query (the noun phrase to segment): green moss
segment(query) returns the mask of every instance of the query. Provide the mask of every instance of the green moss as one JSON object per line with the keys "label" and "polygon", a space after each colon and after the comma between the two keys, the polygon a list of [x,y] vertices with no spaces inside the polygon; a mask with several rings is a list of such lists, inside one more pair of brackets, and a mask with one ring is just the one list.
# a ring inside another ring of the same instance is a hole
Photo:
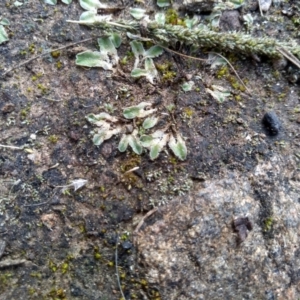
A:
{"label": "green moss", "polygon": [[27,53],[27,51],[26,50],[22,50],[21,49],[20,54],[25,56]]}
{"label": "green moss", "polygon": [[230,75],[230,76],[227,77],[233,89],[237,90],[238,91],[245,92],[246,89],[245,88],[236,77]]}
{"label": "green moss", "polygon": [[56,144],[58,141],[58,137],[55,135],[50,135],[48,138],[49,142],[52,142],[50,143]]}
{"label": "green moss", "polygon": [[30,111],[30,106],[28,106],[24,108],[20,111],[19,115],[20,115],[21,120],[25,120],[27,118],[28,114]]}
{"label": "green moss", "polygon": [[4,289],[5,287],[9,286],[9,280],[12,279],[13,279],[13,274],[8,272],[1,272],[0,277],[0,290]]}
{"label": "green moss", "polygon": [[42,278],[42,274],[37,272],[34,272],[30,273],[30,276],[36,278],[41,279]]}
{"label": "green moss", "polygon": [[56,272],[58,268],[56,264],[51,260],[50,259],[48,264],[49,268],[52,272]]}
{"label": "green moss", "polygon": [[267,217],[263,222],[263,231],[265,232],[269,232],[271,230],[274,223],[274,219],[271,217]]}
{"label": "green moss", "polygon": [[28,294],[31,296],[35,294],[36,293],[36,289],[32,288],[34,287],[29,287],[28,290]]}
{"label": "green moss", "polygon": [[57,288],[52,288],[50,292],[48,293],[48,297],[49,297],[54,300],[60,300],[58,299],[67,300],[65,292],[62,288],[55,289]]}
{"label": "green moss", "polygon": [[86,233],[86,229],[84,225],[85,224],[81,224],[80,223],[79,228],[80,233]]}
{"label": "green moss", "polygon": [[176,79],[177,74],[176,72],[172,70],[173,66],[172,63],[168,62],[167,62],[160,64],[156,64],[156,66],[157,70],[161,73],[162,79],[161,81],[164,83],[167,82],[172,82],[175,77]]}
{"label": "green moss", "polygon": [[30,53],[34,54],[33,53],[35,52],[35,45],[33,44],[31,44],[28,49]]}
{"label": "green moss", "polygon": [[60,51],[53,51],[52,50],[51,55],[53,58],[58,58],[60,55],[61,54]]}
{"label": "green moss", "polygon": [[183,107],[183,112],[187,118],[192,118],[193,114],[194,114],[194,110],[190,107],[185,107],[184,109]]}
{"label": "green moss", "polygon": [[63,66],[63,65],[61,61],[57,61],[56,63],[56,67],[57,69],[61,69]]}
{"label": "green moss", "polygon": [[165,16],[165,20],[167,24],[177,25],[175,24],[177,24],[178,14],[176,10],[172,9],[168,9]]}
{"label": "green moss", "polygon": [[112,267],[115,265],[113,261],[109,261],[108,263],[107,261],[107,266]]}
{"label": "green moss", "polygon": [[[141,158],[139,155],[133,154],[132,155],[129,159],[128,159],[124,161],[120,167],[120,169],[123,174],[122,178],[122,182],[126,185],[129,190],[133,187],[131,186],[139,187],[143,187],[139,185],[140,181],[140,180],[137,175],[136,175],[132,172],[126,172],[131,170],[134,168],[139,166],[141,162]],[[118,198],[121,200],[123,199]]]}
{"label": "green moss", "polygon": [[69,263],[68,262],[64,262],[63,264],[62,262],[61,269],[62,274],[65,274],[69,269]]}
{"label": "green moss", "polygon": [[236,95],[235,98],[236,101],[241,101],[242,99],[240,95]]}
{"label": "green moss", "polygon": [[47,94],[48,92],[48,88],[46,87],[42,84],[38,84],[37,87],[40,91],[41,89],[42,94]]}
{"label": "green moss", "polygon": [[177,11],[171,8],[167,10],[165,16],[165,20],[166,24],[179,25],[183,26],[185,25],[184,21],[180,19]]}
{"label": "green moss", "polygon": [[221,67],[216,74],[216,76],[218,79],[222,78],[227,75],[229,74],[228,66],[226,65],[225,65]]}
{"label": "green moss", "polygon": [[296,15],[291,18],[291,19],[293,23],[296,27],[300,25],[300,20],[299,16]]}
{"label": "green moss", "polygon": [[126,65],[128,62],[128,57],[126,54],[120,61],[121,65]]}
{"label": "green moss", "polygon": [[101,259],[101,257],[102,257],[100,253],[99,248],[100,247],[96,246],[94,248],[94,258],[97,260]]}

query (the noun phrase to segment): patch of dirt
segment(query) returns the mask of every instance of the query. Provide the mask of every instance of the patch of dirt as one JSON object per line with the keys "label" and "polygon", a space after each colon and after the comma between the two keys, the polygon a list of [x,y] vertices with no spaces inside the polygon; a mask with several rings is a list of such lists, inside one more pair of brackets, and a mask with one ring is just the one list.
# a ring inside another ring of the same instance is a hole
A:
{"label": "patch of dirt", "polygon": [[[136,249],[132,242],[132,233],[143,216],[155,206],[171,203],[173,199],[199,189],[199,182],[219,178],[225,169],[245,174],[254,169],[259,162],[268,161],[274,153],[292,156],[298,166],[300,161],[299,108],[299,87],[297,83],[297,71],[289,64],[282,72],[274,69],[271,61],[263,58],[258,62],[228,54],[233,65],[251,92],[246,94],[230,68],[224,71],[212,70],[209,65],[166,53],[155,61],[158,65],[169,63],[177,76],[153,86],[144,79],[134,80],[129,76],[133,60],[132,56],[126,65],[113,72],[75,67],[75,54],[86,49],[98,49],[94,40],[59,51],[59,55],[46,55],[14,70],[0,79],[0,144],[21,147],[17,149],[0,147],[0,240],[7,242],[1,260],[24,260],[20,263],[1,267],[0,282],[0,299],[121,299],[115,273],[116,244],[118,244],[118,267],[123,289],[126,299],[160,299],[161,288],[146,280],[147,271],[137,260]],[[77,21],[82,11],[79,4],[49,6],[35,0],[16,8],[11,0],[0,3],[1,16],[9,19],[10,42],[0,45],[0,75],[10,68],[47,51],[94,36],[101,36],[102,32],[67,22],[68,18]],[[103,112],[106,104],[114,105],[114,115],[120,115],[123,108],[146,101],[153,103],[163,117],[158,125],[161,129],[172,121],[185,138],[188,149],[187,161],[181,162],[168,151],[163,151],[157,160],[151,161],[147,153],[138,156],[129,151],[122,153],[117,150],[119,137],[114,137],[98,147],[94,146],[90,134],[93,128],[86,118],[87,114]],[[280,11],[278,7],[271,10],[267,25],[262,24],[265,19],[258,17],[263,27],[257,34],[265,32],[279,36],[275,26],[283,26],[281,30],[295,38],[296,33],[289,16],[282,14],[284,25],[271,17]],[[279,134],[271,137],[262,125],[263,115],[269,111],[275,112],[281,123]],[[223,103],[217,103],[205,90],[213,84],[225,86],[231,90],[233,96]],[[63,192],[61,188],[80,178],[88,180],[87,185],[76,191],[70,188]],[[193,78],[196,87],[193,91],[184,93],[180,86],[187,78]],[[123,42],[119,52],[121,59],[130,51],[129,43]],[[164,115],[169,104],[175,105],[172,114]],[[153,224],[156,219],[155,213],[145,224]],[[299,17],[299,9],[291,5],[294,15]],[[116,17],[129,16],[126,9]],[[130,7],[132,2],[113,4]]]}

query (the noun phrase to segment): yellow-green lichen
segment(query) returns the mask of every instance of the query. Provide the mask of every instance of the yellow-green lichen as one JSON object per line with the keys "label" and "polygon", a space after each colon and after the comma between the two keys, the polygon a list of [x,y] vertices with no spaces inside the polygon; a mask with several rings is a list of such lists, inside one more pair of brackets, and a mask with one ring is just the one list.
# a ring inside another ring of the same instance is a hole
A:
{"label": "yellow-green lichen", "polygon": [[263,222],[263,231],[265,232],[269,232],[271,230],[274,223],[274,219],[271,217],[266,218]]}
{"label": "yellow-green lichen", "polygon": [[58,58],[60,55],[60,51],[53,51],[52,50],[51,55],[53,58]]}

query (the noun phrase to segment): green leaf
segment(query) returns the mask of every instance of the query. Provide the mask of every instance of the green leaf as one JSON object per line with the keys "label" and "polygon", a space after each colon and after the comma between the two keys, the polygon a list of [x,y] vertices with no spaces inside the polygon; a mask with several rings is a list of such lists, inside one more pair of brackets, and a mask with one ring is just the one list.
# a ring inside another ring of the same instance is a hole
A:
{"label": "green leaf", "polygon": [[169,134],[165,134],[163,131],[159,130],[152,134],[153,139],[154,138],[150,146],[150,159],[153,160],[157,158],[162,150],[166,144],[169,138]]}
{"label": "green leaf", "polygon": [[0,25],[2,25],[6,26],[10,25],[10,23],[8,19],[4,18],[0,20]]}
{"label": "green leaf", "polygon": [[138,20],[142,19],[145,15],[146,11],[145,9],[137,8],[131,8],[130,11],[131,16]]}
{"label": "green leaf", "polygon": [[158,118],[156,117],[149,117],[145,119],[142,126],[143,126],[144,129],[149,129],[153,127],[157,124],[158,120]]}
{"label": "green leaf", "polygon": [[142,145],[141,144],[135,134],[137,133],[133,132],[130,136],[129,140],[129,144],[134,152],[139,155],[142,153],[143,149]]}
{"label": "green leaf", "polygon": [[230,91],[220,86],[212,85],[213,90],[207,88],[206,91],[216,100],[220,103],[222,103],[231,95]]}
{"label": "green leaf", "polygon": [[162,8],[163,7],[171,6],[170,5],[170,1],[168,0],[157,0],[157,5]]}
{"label": "green leaf", "polygon": [[194,85],[194,82],[192,81],[188,81],[190,82],[186,82],[181,85],[181,87],[184,92],[191,91]]}
{"label": "green leaf", "polygon": [[92,26],[98,23],[105,22],[109,21],[111,19],[112,15],[97,15],[97,10],[90,10],[92,11],[87,11],[82,13],[81,15],[78,23],[89,26]]}
{"label": "green leaf", "polygon": [[244,5],[245,0],[229,0],[228,3],[231,9],[236,9]]}
{"label": "green leaf", "polygon": [[104,132],[102,132],[94,135],[92,140],[94,144],[94,145],[98,146],[102,144],[104,140]]}
{"label": "green leaf", "polygon": [[43,0],[45,4],[56,5],[57,4],[57,0]]}
{"label": "green leaf", "polygon": [[152,143],[154,138],[150,135],[143,135],[140,137],[140,141],[143,147],[148,148],[150,148],[151,144]]}
{"label": "green leaf", "polygon": [[160,56],[162,54],[164,50],[159,46],[155,45],[150,48],[144,53],[144,57],[154,58]]}
{"label": "green leaf", "polygon": [[158,78],[158,72],[156,68],[152,59],[150,58],[146,58],[145,61],[145,68],[147,72],[146,77],[149,81],[150,83],[154,84],[154,78]]}
{"label": "green leaf", "polygon": [[113,65],[118,64],[119,59],[116,48],[115,47],[111,39],[111,37],[102,37],[104,38],[100,38],[97,40],[99,45],[101,54],[108,55],[106,54],[110,54],[114,60],[113,62],[112,60]]}
{"label": "green leaf", "polygon": [[112,33],[110,37],[110,38],[112,42],[115,47],[116,48],[120,47],[122,40],[121,41],[121,36],[117,33]]}
{"label": "green leaf", "polygon": [[146,102],[142,102],[138,104],[138,105],[125,108],[123,111],[123,113],[124,117],[128,119],[132,119],[136,117],[140,117],[141,118],[145,117],[150,114],[157,110],[155,109],[144,110],[145,107],[151,106],[151,103]]}
{"label": "green leaf", "polygon": [[69,4],[73,1],[71,0],[62,0],[62,2],[66,4]]}
{"label": "green leaf", "polygon": [[185,142],[180,135],[177,135],[177,142],[173,135],[172,136],[171,134],[170,139],[168,144],[171,149],[177,158],[178,157],[181,161],[185,160],[187,155],[187,148]]}
{"label": "green leaf", "polygon": [[[142,43],[138,42],[134,40],[135,41],[131,41],[130,43],[133,54],[134,54],[135,58],[134,68],[132,69],[137,69],[138,63],[139,65],[139,60],[140,56],[144,56],[145,51],[143,46]],[[133,74],[132,76],[134,77]],[[138,77],[140,76],[135,76]]]}
{"label": "green leaf", "polygon": [[83,12],[81,15],[79,20],[82,21],[91,22],[95,22],[96,18],[96,13],[98,12],[94,11],[85,11],[87,12]]}
{"label": "green leaf", "polygon": [[86,51],[76,55],[76,65],[88,67],[101,67],[106,70],[112,70],[112,65],[109,61],[108,63],[108,59],[107,55],[101,53],[96,51],[92,52],[93,51]]}
{"label": "green leaf", "polygon": [[90,114],[86,116],[86,119],[91,123],[95,123],[101,120],[107,120],[113,122],[117,122],[118,120],[118,118],[114,117],[107,113],[103,112],[101,113],[96,115],[94,114]]}
{"label": "green leaf", "polygon": [[8,36],[4,28],[4,26],[0,25],[0,44],[1,44],[9,40]]}
{"label": "green leaf", "polygon": [[101,53],[112,53],[116,52],[116,50],[113,43],[112,42],[109,36],[101,38],[96,39],[100,48]]}
{"label": "green leaf", "polygon": [[158,24],[162,26],[165,25],[165,14],[160,12],[158,13],[156,13],[155,16],[155,20]]}
{"label": "green leaf", "polygon": [[184,22],[187,28],[192,29],[198,22],[199,24],[199,19],[195,16],[192,18],[188,18],[184,19]]}
{"label": "green leaf", "polygon": [[134,78],[138,78],[144,76],[146,77],[148,73],[145,69],[136,68],[131,71],[131,76]]}
{"label": "green leaf", "polygon": [[80,1],[80,6],[84,9],[89,11],[91,10],[95,11],[99,8],[106,8],[107,6],[102,4],[99,0],[80,0],[79,3]]}
{"label": "green leaf", "polygon": [[125,152],[128,146],[128,135],[124,134],[123,134],[120,141],[118,146],[118,150],[121,152]]}
{"label": "green leaf", "polygon": [[138,42],[134,40],[135,41],[131,41],[130,43],[132,50],[133,53],[135,57],[144,56],[145,51],[142,43]]}
{"label": "green leaf", "polygon": [[137,34],[133,34],[129,32],[126,32],[127,37],[134,40],[145,41],[152,41],[152,39],[143,37]]}
{"label": "green leaf", "polygon": [[150,149],[150,159],[153,160],[157,158],[162,149],[161,145],[157,144],[153,146]]}
{"label": "green leaf", "polygon": [[123,110],[123,114],[126,119],[134,119],[139,113],[141,109],[137,106],[133,106],[131,107],[126,108]]}

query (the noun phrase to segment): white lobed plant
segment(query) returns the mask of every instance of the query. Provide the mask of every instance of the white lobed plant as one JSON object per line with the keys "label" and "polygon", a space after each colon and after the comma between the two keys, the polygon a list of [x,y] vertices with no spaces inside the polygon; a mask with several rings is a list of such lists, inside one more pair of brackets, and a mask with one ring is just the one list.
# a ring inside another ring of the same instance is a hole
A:
{"label": "white lobed plant", "polygon": [[85,51],[80,53],[76,55],[76,64],[80,66],[91,67],[101,67],[106,70],[112,70],[113,66],[117,65],[119,61],[119,57],[116,50],[121,44],[121,37],[117,33],[113,33],[108,36],[97,39],[100,51]]}
{"label": "white lobed plant", "polygon": [[[57,0],[44,0],[42,1],[46,4],[55,5],[57,4]],[[62,0],[60,1],[66,4],[69,4],[73,1],[71,0]]]}
{"label": "white lobed plant", "polygon": [[9,26],[9,24],[10,24],[8,19],[4,18],[0,18],[0,44],[1,44],[9,40],[8,35],[4,27],[5,26]]}
{"label": "white lobed plant", "polygon": [[[158,122],[160,118],[152,114],[157,112],[157,108],[151,108],[153,104],[146,102],[142,102],[137,105],[124,108],[123,115],[126,120],[133,120],[132,125],[129,125],[121,119],[104,112],[96,115],[95,114],[91,114],[86,117],[88,121],[98,127],[92,132],[93,136],[93,143],[98,146],[115,135],[121,134],[118,149],[121,152],[125,152],[129,146],[136,154],[141,155],[147,148],[151,160],[156,159],[167,144],[176,157],[181,160],[185,160],[187,156],[187,148],[183,138],[177,131],[175,137],[169,125],[167,128],[161,129],[151,132],[150,131]],[[141,126],[139,127],[135,125],[137,119],[144,119]]]}

